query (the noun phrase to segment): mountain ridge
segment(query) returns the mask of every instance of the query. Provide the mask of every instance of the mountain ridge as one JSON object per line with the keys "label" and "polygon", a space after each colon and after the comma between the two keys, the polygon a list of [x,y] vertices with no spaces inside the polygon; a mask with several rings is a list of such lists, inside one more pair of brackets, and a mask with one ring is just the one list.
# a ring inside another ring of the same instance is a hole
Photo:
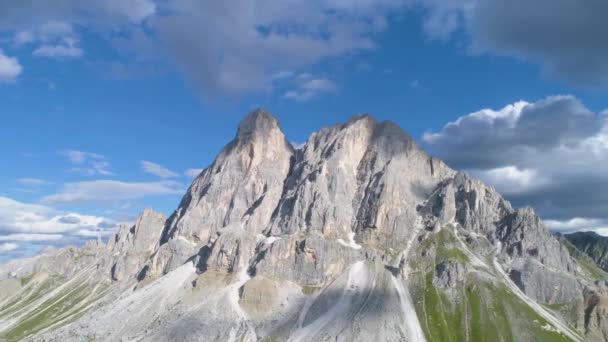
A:
{"label": "mountain ridge", "polygon": [[[515,209],[495,189],[454,170],[418,147],[413,138],[392,122],[379,122],[369,115],[354,116],[346,123],[323,128],[312,134],[301,149],[295,150],[285,137],[275,116],[260,108],[245,116],[234,137],[220,152],[215,160],[194,181],[169,219],[148,209],[142,213],[133,227],[124,226],[106,245],[92,242],[82,249],[59,251],[32,262],[32,275],[47,274],[46,279],[11,287],[13,292],[0,305],[0,335],[10,340],[27,338],[40,341],[145,339],[150,340],[283,340],[298,341],[369,340],[373,338],[386,341],[579,340],[604,341],[608,337],[606,278],[571,255],[569,248],[549,233],[531,208]],[[94,295],[75,296],[82,311],[44,315],[41,323],[31,319],[49,311],[44,304],[56,297],[35,297],[42,286],[79,293],[80,288],[95,288]],[[7,287],[14,278],[2,280]]]}
{"label": "mountain ridge", "polygon": [[603,236],[591,231],[587,231],[583,232],[577,232],[563,235],[565,239],[571,242],[576,248],[589,257],[604,271],[608,271],[608,237]]}

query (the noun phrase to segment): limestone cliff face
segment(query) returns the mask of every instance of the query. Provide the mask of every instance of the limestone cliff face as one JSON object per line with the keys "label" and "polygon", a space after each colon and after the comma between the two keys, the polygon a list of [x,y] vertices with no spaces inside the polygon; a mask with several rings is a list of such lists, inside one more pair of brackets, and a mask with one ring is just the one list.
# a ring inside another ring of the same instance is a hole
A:
{"label": "limestone cliff face", "polygon": [[[132,227],[124,226],[105,246],[93,245],[83,248],[86,262],[94,261],[95,279],[110,279],[112,290],[96,309],[61,329],[45,332],[44,340],[117,340],[124,337],[140,340],[211,340],[370,341],[476,341],[603,340],[608,336],[606,275],[570,253],[569,247],[549,233],[532,208],[515,209],[495,189],[452,169],[422,151],[408,134],[391,122],[379,122],[369,115],[357,115],[347,122],[313,133],[301,149],[295,150],[287,141],[276,118],[264,110],[257,110],[244,117],[234,138],[193,182],[175,212],[168,219],[147,209]],[[66,259],[48,257],[36,262],[40,269]],[[74,273],[84,267],[69,267]]]}
{"label": "limestone cliff face", "polygon": [[387,247],[398,248],[411,234],[411,230],[417,218],[416,204],[424,200],[438,183],[451,175],[453,171],[440,161],[435,160],[417,147],[413,139],[397,126],[389,122],[379,123],[369,116],[356,116],[345,124],[323,129],[312,135],[298,155],[294,170],[286,182],[285,192],[269,229],[271,235],[316,232],[329,239],[346,238],[353,233],[355,240]]}
{"label": "limestone cliff face", "polygon": [[255,235],[262,232],[268,223],[275,208],[281,197],[284,182],[290,169],[290,163],[295,151],[285,138],[276,119],[264,110],[258,110],[248,115],[240,124],[235,139],[224,148],[211,166],[204,170],[200,176],[196,178],[175,213],[170,219],[162,243],[181,237],[196,244],[206,243],[213,237],[217,229],[236,223],[242,224],[244,230]]}
{"label": "limestone cliff face", "polygon": [[289,173],[294,151],[282,132],[276,119],[266,111],[256,110],[248,115],[241,123],[234,140],[224,147],[215,161],[196,178],[182,200],[178,208],[168,220],[160,242],[160,247],[151,263],[150,270],[152,275],[160,275],[176,268],[198,252],[202,247],[215,241],[221,228],[229,226],[238,226],[252,236],[260,234],[267,226],[283,192],[284,181]]}
{"label": "limestone cliff face", "polygon": [[163,228],[166,221],[166,217],[150,209],[146,209],[139,215],[134,226],[121,225],[119,232],[111,236],[108,241],[107,247],[112,255],[109,258],[110,272],[112,279],[116,281],[136,276],[152,254],[158,247]]}

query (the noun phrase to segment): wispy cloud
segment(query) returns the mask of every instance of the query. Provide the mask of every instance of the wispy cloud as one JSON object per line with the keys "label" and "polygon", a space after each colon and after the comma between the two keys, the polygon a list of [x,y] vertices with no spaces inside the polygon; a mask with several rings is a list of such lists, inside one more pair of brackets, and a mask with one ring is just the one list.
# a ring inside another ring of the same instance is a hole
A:
{"label": "wispy cloud", "polygon": [[336,92],[338,86],[332,81],[326,78],[316,78],[309,74],[300,74],[295,79],[295,88],[285,93],[284,98],[301,102],[310,100],[326,93]]}
{"label": "wispy cloud", "polygon": [[83,52],[80,48],[77,47],[72,44],[68,45],[43,45],[35,50],[33,53],[36,56],[40,56],[52,58],[76,58],[82,56]]}
{"label": "wispy cloud", "polygon": [[31,242],[44,241],[54,241],[62,239],[64,235],[58,234],[36,234],[18,233],[15,234],[0,235],[0,241],[27,241]]}
{"label": "wispy cloud", "polygon": [[106,158],[102,155],[94,153],[74,150],[68,150],[61,152],[61,154],[67,157],[71,163],[76,164],[84,164],[87,160],[94,159],[104,159]]}
{"label": "wispy cloud", "polygon": [[16,180],[16,183],[20,186],[13,189],[22,193],[36,193],[40,191],[45,187],[50,185],[54,183],[42,179],[34,178],[21,178]]}
{"label": "wispy cloud", "polygon": [[148,161],[142,161],[140,162],[142,170],[146,173],[154,175],[163,178],[171,178],[179,176],[176,172],[172,171],[165,167],[159,164]]}
{"label": "wispy cloud", "polygon": [[46,180],[37,178],[21,178],[17,180],[18,184],[26,186],[33,186],[33,187],[50,185],[53,183]]}
{"label": "wispy cloud", "polygon": [[70,171],[83,174],[89,176],[102,175],[107,176],[115,174],[110,171],[110,164],[106,157],[96,153],[86,152],[75,150],[66,150],[59,153],[64,156],[75,166],[69,169]]}
{"label": "wispy cloud", "polygon": [[184,175],[192,179],[197,177],[203,170],[204,169],[196,168],[192,168],[187,170],[184,172]]}
{"label": "wispy cloud", "polygon": [[45,204],[57,204],[124,200],[140,198],[148,196],[154,196],[176,194],[182,194],[185,190],[181,183],[173,181],[143,182],[125,182],[110,180],[97,180],[95,181],[90,181],[70,183],[66,183],[61,192],[44,197],[41,202]]}
{"label": "wispy cloud", "polygon": [[70,23],[62,21],[49,21],[37,27],[30,29],[17,32],[14,37],[14,41],[16,45],[35,44],[40,44],[32,53],[35,56],[53,58],[77,58],[83,56],[83,50],[78,46],[79,42],[78,36]]}

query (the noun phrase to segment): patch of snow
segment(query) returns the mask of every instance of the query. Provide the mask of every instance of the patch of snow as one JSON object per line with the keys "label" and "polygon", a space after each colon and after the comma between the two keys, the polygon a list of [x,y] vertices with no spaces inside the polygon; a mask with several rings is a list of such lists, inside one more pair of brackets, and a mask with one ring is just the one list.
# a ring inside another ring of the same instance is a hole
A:
{"label": "patch of snow", "polygon": [[267,237],[264,241],[265,244],[270,245],[274,243],[276,241],[281,239],[281,237],[273,236],[269,236],[271,237]]}
{"label": "patch of snow", "polygon": [[362,246],[356,243],[354,239],[355,235],[354,231],[350,233],[348,233],[348,241],[346,242],[342,239],[337,239],[337,242],[344,246],[352,248],[356,250],[357,250],[363,247]]}
{"label": "patch of snow", "polygon": [[266,236],[262,234],[257,234],[256,237],[256,243],[258,243],[262,242],[263,244],[268,246],[272,244],[276,241],[281,239],[281,237],[277,236]]}

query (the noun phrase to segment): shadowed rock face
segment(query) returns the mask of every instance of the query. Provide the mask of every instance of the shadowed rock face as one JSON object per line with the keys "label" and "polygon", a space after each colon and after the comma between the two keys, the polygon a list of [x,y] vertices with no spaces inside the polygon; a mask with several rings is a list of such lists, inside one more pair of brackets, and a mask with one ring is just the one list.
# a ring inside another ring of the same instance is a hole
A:
{"label": "shadowed rock face", "polygon": [[[155,341],[186,340],[368,341],[374,339],[385,341],[498,341],[583,340],[601,340],[608,335],[604,273],[571,255],[569,248],[549,233],[531,208],[515,209],[496,190],[451,168],[422,151],[408,134],[391,122],[379,122],[369,115],[356,116],[344,124],[326,127],[311,135],[304,147],[295,151],[285,138],[277,119],[264,110],[257,110],[244,117],[233,140],[224,147],[214,162],[195,179],[170,219],[146,209],[133,227],[124,226],[105,246],[91,245],[82,250],[91,257],[69,269],[76,273],[87,262],[92,263],[92,279],[111,281],[109,294],[100,299],[97,307],[75,322],[43,332],[44,341],[134,339]],[[53,270],[52,265],[69,263],[76,258],[61,253],[31,261],[33,270]]]}
{"label": "shadowed rock face", "polygon": [[575,247],[587,255],[600,267],[605,271],[608,271],[608,238],[597,234],[593,232],[578,232],[565,235],[563,236],[570,241]]}

